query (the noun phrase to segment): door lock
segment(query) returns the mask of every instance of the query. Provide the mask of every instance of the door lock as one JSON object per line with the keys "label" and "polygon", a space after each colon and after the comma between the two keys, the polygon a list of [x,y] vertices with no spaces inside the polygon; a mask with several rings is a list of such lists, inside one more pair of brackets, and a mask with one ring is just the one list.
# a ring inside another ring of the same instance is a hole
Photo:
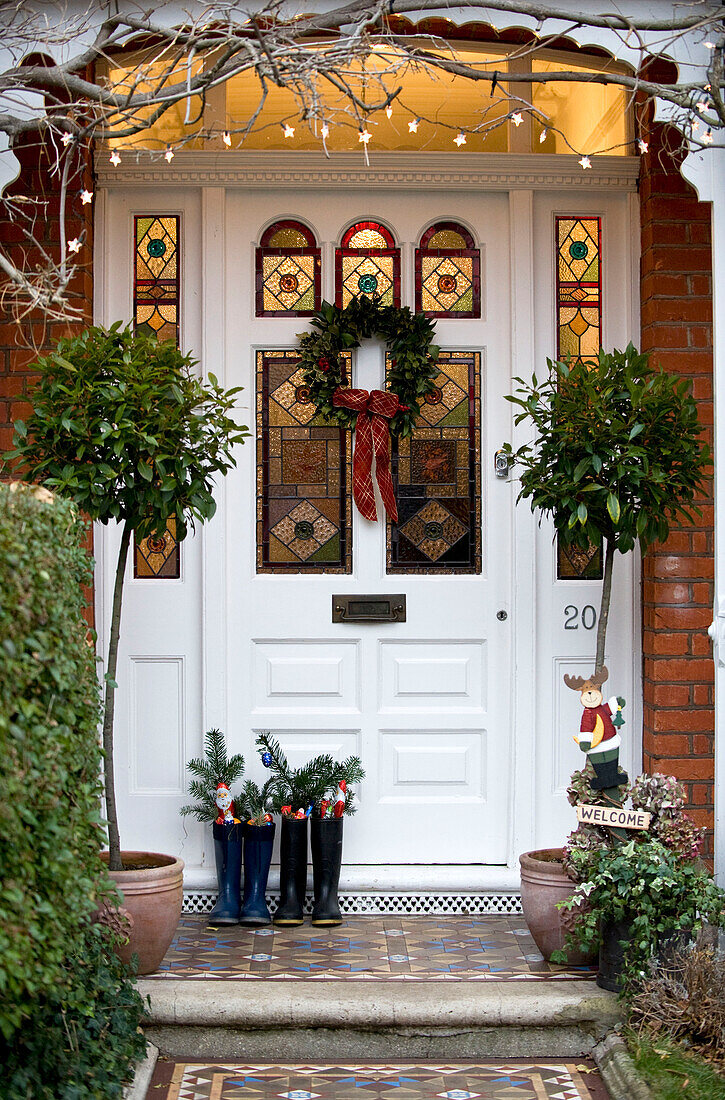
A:
{"label": "door lock", "polygon": [[494,453],[494,468],[496,477],[500,479],[508,479],[511,462],[508,453],[501,448]]}
{"label": "door lock", "polygon": [[499,621],[504,621],[507,619],[508,615],[507,611],[502,609],[497,612],[496,617]]}

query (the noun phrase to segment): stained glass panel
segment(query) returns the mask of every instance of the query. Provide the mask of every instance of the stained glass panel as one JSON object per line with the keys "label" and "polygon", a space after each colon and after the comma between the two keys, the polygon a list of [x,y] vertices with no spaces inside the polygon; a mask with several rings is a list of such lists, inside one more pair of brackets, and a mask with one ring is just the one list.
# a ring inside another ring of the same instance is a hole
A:
{"label": "stained glass panel", "polygon": [[601,342],[601,218],[583,218],[556,216],[557,294],[557,358],[564,359],[570,356],[576,361],[584,361],[596,358]]}
{"label": "stained glass panel", "polygon": [[179,301],[180,279],[179,246],[179,216],[140,215],[135,217],[134,325],[138,333],[156,336],[160,341],[171,340],[179,342]]}
{"label": "stained glass panel", "polygon": [[382,305],[400,306],[400,253],[390,232],[382,225],[372,222],[359,222],[348,228],[343,236],[340,248],[336,249],[336,304],[345,308],[353,298],[364,296],[377,299]]}
{"label": "stained glass panel", "polygon": [[[576,361],[595,360],[601,345],[601,219],[596,217],[585,218],[560,216],[555,219],[557,272],[557,359],[565,359],[570,356]],[[573,547],[565,547],[557,537],[557,578],[561,580],[582,579],[601,579],[603,574],[601,542],[584,550]]]}
{"label": "stained glass panel", "polygon": [[160,536],[152,535],[136,542],[134,557],[134,578],[155,578],[178,579],[180,575],[180,544],[176,538],[176,521],[173,517],[168,520],[166,531]]}
{"label": "stained glass panel", "polygon": [[321,259],[314,235],[307,226],[295,221],[280,221],[266,230],[256,251],[256,316],[310,316],[321,306]]}
{"label": "stained glass panel", "polygon": [[423,235],[415,256],[416,311],[430,316],[463,318],[468,317],[480,317],[481,309],[480,276],[480,252],[475,246],[470,233],[456,223],[440,222],[428,229]]}
{"label": "stained glass panel", "polygon": [[349,573],[351,569],[351,433],[343,431],[319,417],[309,395],[297,351],[258,351],[257,359],[257,571],[263,573]]}
{"label": "stained glass panel", "polygon": [[392,573],[444,574],[449,573],[481,573],[480,396],[480,354],[476,352],[441,352],[438,361],[440,369],[433,392],[426,398],[412,436],[391,441],[391,461],[399,518],[398,524],[387,524],[387,572]]}

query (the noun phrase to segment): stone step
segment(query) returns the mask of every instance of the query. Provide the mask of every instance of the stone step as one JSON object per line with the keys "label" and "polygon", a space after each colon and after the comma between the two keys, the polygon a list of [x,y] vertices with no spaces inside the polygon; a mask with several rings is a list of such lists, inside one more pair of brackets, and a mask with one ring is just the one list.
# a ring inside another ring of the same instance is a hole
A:
{"label": "stone step", "polygon": [[530,1057],[574,1057],[586,1055],[621,1016],[616,996],[598,988],[592,980],[545,981],[423,982],[319,980],[194,980],[140,979],[139,992],[150,997],[149,1039],[165,1054],[174,1057],[275,1062],[326,1062],[344,1060],[388,1061],[392,1059],[476,1059]]}

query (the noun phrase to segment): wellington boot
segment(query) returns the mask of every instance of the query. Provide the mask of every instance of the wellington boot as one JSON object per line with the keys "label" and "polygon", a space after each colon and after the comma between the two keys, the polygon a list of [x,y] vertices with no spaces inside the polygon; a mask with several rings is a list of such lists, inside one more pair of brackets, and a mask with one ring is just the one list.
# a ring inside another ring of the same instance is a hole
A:
{"label": "wellington boot", "polygon": [[255,826],[247,823],[244,828],[244,886],[242,910],[239,921],[242,925],[257,926],[271,924],[271,918],[265,897],[270,866],[275,832],[275,823],[259,826]]}
{"label": "wellington boot", "polygon": [[313,868],[314,904],[311,921],[313,926],[329,926],[342,924],[342,917],[338,902],[338,889],[342,858],[343,818],[322,819],[313,817],[311,828],[311,849]]}
{"label": "wellington boot", "polygon": [[213,823],[213,830],[218,886],[218,895],[216,903],[208,918],[211,925],[235,924],[239,921],[241,906],[241,875],[243,824],[219,824]]}
{"label": "wellington boot", "polygon": [[626,783],[628,779],[627,773],[619,769],[618,760],[609,760],[611,761],[599,762],[592,761],[595,772],[595,777],[590,783],[592,790],[605,790],[611,788],[615,788]]}
{"label": "wellington boot", "polygon": [[294,818],[286,815],[281,817],[280,868],[280,904],[274,916],[274,924],[285,926],[297,926],[303,924],[307,871],[307,853],[308,837],[307,818]]}

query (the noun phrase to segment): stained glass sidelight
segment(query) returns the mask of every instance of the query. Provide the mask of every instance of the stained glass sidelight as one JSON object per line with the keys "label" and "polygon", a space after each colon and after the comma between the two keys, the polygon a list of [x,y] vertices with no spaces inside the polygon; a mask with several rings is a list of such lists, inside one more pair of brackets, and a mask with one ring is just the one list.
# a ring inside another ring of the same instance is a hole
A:
{"label": "stained glass sidelight", "polygon": [[415,310],[431,316],[465,318],[481,317],[480,277],[480,252],[475,246],[472,235],[456,222],[438,222],[424,233],[415,254]]}
{"label": "stained glass sidelight", "polygon": [[320,252],[313,232],[301,222],[292,220],[277,221],[265,231],[256,252],[256,316],[308,316],[319,310],[321,303],[321,263]]}
{"label": "stained glass sidelight", "polygon": [[134,325],[136,332],[149,335],[156,335],[160,341],[168,340],[179,341],[179,302],[180,280],[179,245],[179,215],[136,215],[135,221]]}
{"label": "stained glass sidelight", "polygon": [[[557,271],[557,359],[565,359],[570,356],[577,361],[595,360],[601,345],[601,272],[602,260],[601,237],[601,219],[597,217],[558,216],[555,220]],[[564,546],[557,537],[557,578],[561,580],[584,579],[601,579],[603,570],[601,542],[583,549]]]}
{"label": "stained glass sidelight", "polygon": [[398,524],[387,524],[387,572],[392,573],[481,573],[480,388],[480,353],[441,351],[438,362],[440,370],[433,392],[426,397],[412,436],[391,441],[391,461],[399,518]]}
{"label": "stained glass sidelight", "polygon": [[[134,221],[135,262],[134,275],[134,326],[137,333],[155,336],[161,341],[171,340],[179,344],[180,267],[179,253],[180,221],[179,215],[136,215]],[[138,579],[147,578],[176,579],[180,577],[180,544],[176,538],[175,519],[170,519],[164,534],[134,541],[134,577]]]}
{"label": "stained glass sidelight", "polygon": [[263,573],[351,573],[351,433],[329,424],[317,415],[304,380],[298,353],[290,350],[257,351],[257,571]]}
{"label": "stained glass sidelight", "polygon": [[336,251],[335,283],[336,305],[345,308],[353,298],[364,296],[378,299],[382,305],[400,306],[400,252],[390,231],[379,223],[368,221],[363,221],[352,224],[343,235],[340,246]]}
{"label": "stained glass sidelight", "polygon": [[601,344],[601,219],[597,217],[582,218],[557,216],[555,220],[556,231],[557,281],[557,359],[564,359],[570,356],[575,360],[595,359]]}

